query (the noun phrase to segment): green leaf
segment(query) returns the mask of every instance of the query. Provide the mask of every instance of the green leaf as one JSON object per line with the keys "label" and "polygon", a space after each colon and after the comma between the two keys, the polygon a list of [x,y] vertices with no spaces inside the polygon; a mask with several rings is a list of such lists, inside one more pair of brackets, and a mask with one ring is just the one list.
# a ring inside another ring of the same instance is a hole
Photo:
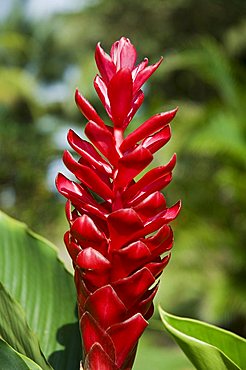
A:
{"label": "green leaf", "polygon": [[20,305],[12,299],[8,293],[5,290],[0,282],[0,334],[3,339],[16,350],[30,358],[40,365],[45,370],[50,370],[51,368],[46,361],[42,353],[41,353],[37,337],[34,334],[30,329],[26,321],[24,312]]}
{"label": "green leaf", "polygon": [[76,294],[72,275],[67,271],[62,263],[57,257],[57,250],[51,243],[29,230],[26,225],[15,220],[0,212],[0,232],[1,236],[0,245],[0,280],[8,292],[15,300],[21,304],[25,312],[27,321],[30,327],[38,336],[42,351],[55,370],[78,370],[81,357],[81,343],[77,319]]}
{"label": "green leaf", "polygon": [[43,370],[40,366],[35,363],[30,359],[14,350],[11,346],[1,339],[0,340],[0,361],[1,369],[8,370],[12,370],[16,369],[21,370]]}
{"label": "green leaf", "polygon": [[18,353],[19,355],[26,364],[30,370],[43,370],[40,366],[29,358],[19,353]]}
{"label": "green leaf", "polygon": [[28,370],[30,369],[27,365],[21,358],[7,343],[0,339],[0,361],[1,369],[8,370],[18,369],[19,370]]}
{"label": "green leaf", "polygon": [[230,332],[214,326],[196,320],[178,317],[169,314],[159,308],[160,315],[165,328],[172,336],[190,360],[198,370],[232,370],[245,369],[246,363],[246,340]]}

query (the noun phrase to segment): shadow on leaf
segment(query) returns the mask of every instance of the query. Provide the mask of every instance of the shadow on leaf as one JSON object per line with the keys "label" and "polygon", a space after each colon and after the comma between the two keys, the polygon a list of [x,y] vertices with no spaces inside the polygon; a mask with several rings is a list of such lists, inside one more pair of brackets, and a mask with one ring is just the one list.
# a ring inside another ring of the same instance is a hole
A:
{"label": "shadow on leaf", "polygon": [[80,362],[82,358],[82,347],[80,334],[79,329],[79,322],[74,322],[76,323],[67,324],[58,329],[57,334],[57,341],[65,348],[58,351],[53,352],[49,357],[49,362],[54,369],[55,370],[78,370]]}

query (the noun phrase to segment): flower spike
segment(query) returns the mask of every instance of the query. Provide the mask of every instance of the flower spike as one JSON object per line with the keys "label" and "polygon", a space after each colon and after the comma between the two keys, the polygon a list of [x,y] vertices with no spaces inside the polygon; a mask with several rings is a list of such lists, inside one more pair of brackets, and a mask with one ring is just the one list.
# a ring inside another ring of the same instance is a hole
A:
{"label": "flower spike", "polygon": [[171,136],[170,123],[175,116],[177,109],[154,115],[125,137],[125,130],[144,100],[142,86],[159,66],[162,60],[153,65],[148,65],[148,58],[144,59],[140,64],[136,65],[136,51],[129,39],[124,37],[114,43],[109,54],[105,52],[99,43],[96,48],[95,59],[99,72],[94,81],[95,89],[112,123],[112,127],[103,121],[91,104],[76,89],[75,100],[78,108],[88,121],[85,128],[85,133],[89,141],[81,138],[73,131],[69,130],[68,141],[72,149],[81,157],[77,162],[67,150],[63,157],[64,163],[78,180],[73,182],[60,173],[57,177],[56,184],[59,192],[67,198],[66,213],[70,229],[65,233],[64,241],[74,265],[79,317],[84,355],[81,365],[84,370],[132,370],[139,339],[153,313],[153,299],[158,289],[157,280],[170,259],[170,253],[173,243],[173,234],[169,223],[177,217],[181,207],[180,201],[168,209],[161,190],[169,184],[172,178],[172,171],[176,163],[176,154],[167,164],[151,169],[136,181],[136,177],[152,162],[154,153],[166,144]]}

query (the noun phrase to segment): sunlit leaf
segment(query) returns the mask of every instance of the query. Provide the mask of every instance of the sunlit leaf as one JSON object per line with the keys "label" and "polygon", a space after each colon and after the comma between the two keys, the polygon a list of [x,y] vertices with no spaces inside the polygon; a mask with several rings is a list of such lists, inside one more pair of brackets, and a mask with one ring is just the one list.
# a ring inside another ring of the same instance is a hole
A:
{"label": "sunlit leaf", "polygon": [[6,342],[1,339],[0,340],[0,361],[1,369],[8,370],[18,369],[19,370],[43,370],[40,366],[35,363],[30,359],[23,355],[22,355],[9,346]]}
{"label": "sunlit leaf", "polygon": [[0,336],[10,345],[16,350],[21,353],[29,357],[40,365],[45,370],[51,369],[40,350],[38,340],[34,333],[30,329],[26,321],[25,315],[20,305],[11,298],[11,297],[5,290],[1,283],[0,284]]}
{"label": "sunlit leaf", "polygon": [[198,370],[232,370],[245,369],[246,359],[246,340],[230,332],[209,324],[195,320],[173,316],[167,313],[160,308],[159,311],[165,328],[172,336],[190,360]]}
{"label": "sunlit leaf", "polygon": [[5,288],[14,299],[21,304],[25,312],[27,321],[30,327],[38,336],[41,348],[45,356],[54,369],[59,370],[77,370],[79,367],[79,362],[81,358],[81,345],[76,313],[76,295],[72,275],[65,269],[63,264],[58,260],[56,250],[52,244],[32,232],[23,224],[14,220],[0,212],[0,231],[1,235],[0,248],[0,280]]}

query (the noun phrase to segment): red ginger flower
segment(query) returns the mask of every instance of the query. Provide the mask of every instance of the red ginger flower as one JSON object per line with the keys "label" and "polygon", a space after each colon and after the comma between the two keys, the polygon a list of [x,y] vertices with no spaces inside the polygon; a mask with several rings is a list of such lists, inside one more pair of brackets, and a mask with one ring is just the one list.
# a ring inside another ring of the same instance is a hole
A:
{"label": "red ginger flower", "polygon": [[78,179],[79,183],[71,181],[60,173],[57,178],[57,188],[68,200],[66,208],[70,229],[64,236],[66,247],[73,261],[80,323],[84,353],[83,365],[85,370],[130,370],[133,364],[139,338],[147,325],[147,321],[153,314],[153,300],[158,288],[156,281],[169,261],[173,240],[172,230],[168,224],[175,219],[180,209],[180,202],[168,209],[164,197],[160,191],[170,183],[176,160],[175,154],[168,164],[154,168],[142,176],[138,181],[133,180],[152,162],[154,153],[167,143],[171,136],[169,124],[176,114],[176,109],[171,111],[154,115],[124,138],[124,131],[143,102],[144,96],[141,87],[156,69],[161,61],[148,67],[148,58],[136,66],[136,50],[128,39],[122,38],[113,44],[109,55],[97,44],[95,58],[101,76],[96,76],[94,86],[114,126],[107,126],[88,101],[77,90],[75,96],[76,102],[83,115],[89,120],[84,131],[90,142],[80,138],[74,131],[70,130],[68,134],[68,141],[71,146],[80,156],[78,163],[67,150],[63,158],[66,166]]}

